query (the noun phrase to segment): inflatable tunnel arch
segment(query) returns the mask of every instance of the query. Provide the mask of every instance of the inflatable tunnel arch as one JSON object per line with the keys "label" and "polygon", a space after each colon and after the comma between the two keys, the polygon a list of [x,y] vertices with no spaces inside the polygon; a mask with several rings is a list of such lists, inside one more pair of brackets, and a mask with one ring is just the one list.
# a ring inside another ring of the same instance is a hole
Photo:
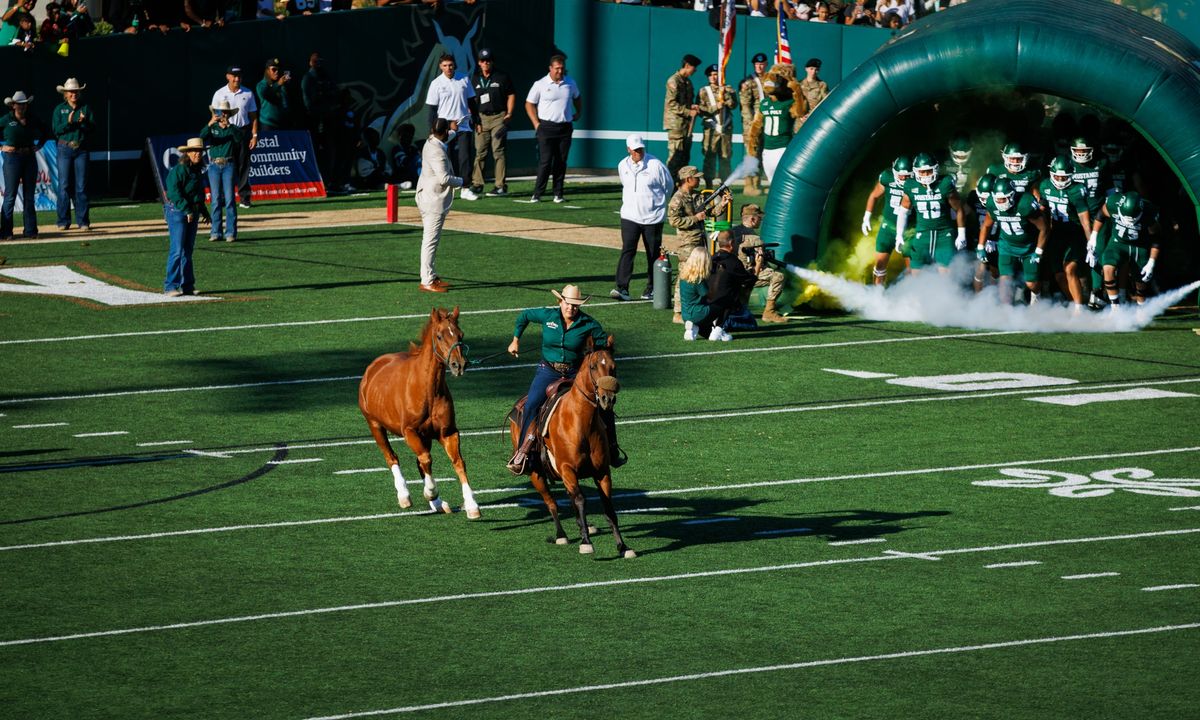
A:
{"label": "inflatable tunnel arch", "polygon": [[975,0],[922,21],[895,38],[847,76],[810,116],[788,148],[776,172],[767,205],[762,239],[780,244],[780,255],[797,264],[805,264],[819,257],[823,216],[829,215],[839,178],[889,120],[914,105],[959,93],[1002,87],[1017,87],[1096,106],[1126,121],[1155,147],[1186,188],[1194,205],[1200,195],[1200,49],[1166,26],[1113,3],[1096,0]]}

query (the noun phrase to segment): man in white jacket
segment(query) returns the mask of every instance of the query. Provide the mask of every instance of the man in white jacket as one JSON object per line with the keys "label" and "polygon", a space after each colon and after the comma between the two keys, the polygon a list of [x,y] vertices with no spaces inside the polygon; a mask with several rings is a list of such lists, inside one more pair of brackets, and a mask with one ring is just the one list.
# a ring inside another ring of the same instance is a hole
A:
{"label": "man in white jacket", "polygon": [[450,122],[442,117],[434,121],[432,132],[422,148],[422,170],[417,184],[416,203],[422,217],[423,227],[420,267],[420,291],[443,293],[448,292],[449,285],[439,278],[435,271],[435,258],[444,221],[453,201],[453,190],[463,186],[463,178],[453,175],[448,152],[448,144],[454,133]]}
{"label": "man in white jacket", "polygon": [[640,237],[645,247],[647,262],[647,287],[641,296],[642,300],[651,299],[653,283],[653,264],[660,254],[663,224],[669,199],[674,188],[672,177],[665,164],[645,151],[644,141],[640,135],[634,134],[627,138],[627,156],[618,164],[618,173],[623,189],[620,216],[622,251],[618,262],[615,287],[609,294],[619,300],[631,300],[628,288]]}

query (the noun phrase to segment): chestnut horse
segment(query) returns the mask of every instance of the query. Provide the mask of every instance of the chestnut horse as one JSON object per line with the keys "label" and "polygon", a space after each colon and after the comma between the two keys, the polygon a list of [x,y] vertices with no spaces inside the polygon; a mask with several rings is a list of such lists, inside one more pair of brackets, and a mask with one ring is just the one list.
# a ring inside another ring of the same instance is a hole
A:
{"label": "chestnut horse", "polygon": [[400,508],[410,508],[412,502],[395,453],[389,443],[387,433],[402,436],[417,458],[418,468],[424,483],[423,495],[435,512],[452,513],[451,506],[440,499],[432,476],[430,448],[435,439],[443,446],[460,480],[464,507],[470,520],[482,516],[469,485],[464,462],[461,455],[453,401],[445,377],[447,367],[455,377],[463,376],[467,363],[462,332],[458,324],[459,310],[457,306],[451,311],[435,308],[421,333],[420,346],[411,343],[408,351],[383,355],[374,360],[365,371],[359,389],[359,407],[392,472]]}
{"label": "chestnut horse", "polygon": [[[599,491],[605,514],[616,542],[618,555],[627,558],[636,558],[636,553],[626,545],[620,533],[611,495],[612,486],[606,425],[599,412],[614,407],[619,389],[613,352],[613,335],[607,338],[607,347],[596,348],[591,337],[587,339],[587,352],[568,392],[563,396],[548,423],[545,442],[550,459],[548,466],[530,473],[531,482],[542,498],[554,522],[556,544],[567,544],[568,540],[559,519],[557,506],[549,490],[548,479],[559,479],[572,500],[581,534],[580,554],[594,553],[590,533],[595,530],[589,526],[586,518],[584,494],[579,486],[579,477],[592,477]],[[520,444],[519,414],[515,408],[509,415],[511,439],[514,451]]]}

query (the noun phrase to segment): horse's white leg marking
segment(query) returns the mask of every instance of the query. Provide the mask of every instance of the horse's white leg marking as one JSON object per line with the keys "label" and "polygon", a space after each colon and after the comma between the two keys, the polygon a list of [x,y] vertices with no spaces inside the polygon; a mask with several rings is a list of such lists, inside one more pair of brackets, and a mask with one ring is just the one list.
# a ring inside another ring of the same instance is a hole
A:
{"label": "horse's white leg marking", "polygon": [[448,514],[454,512],[449,504],[440,499],[435,483],[431,475],[424,475],[424,496],[429,502],[429,506],[433,511]]}
{"label": "horse's white leg marking", "polygon": [[469,519],[477,519],[481,517],[481,513],[473,492],[468,483],[461,483],[463,498],[463,505]]}
{"label": "horse's white leg marking", "polygon": [[412,506],[412,502],[405,481],[398,464],[394,464],[390,466],[397,494],[398,501],[401,508],[408,508]]}
{"label": "horse's white leg marking", "polygon": [[439,494],[432,476],[427,474],[423,479],[424,483],[423,494],[426,500],[431,501],[437,499]]}

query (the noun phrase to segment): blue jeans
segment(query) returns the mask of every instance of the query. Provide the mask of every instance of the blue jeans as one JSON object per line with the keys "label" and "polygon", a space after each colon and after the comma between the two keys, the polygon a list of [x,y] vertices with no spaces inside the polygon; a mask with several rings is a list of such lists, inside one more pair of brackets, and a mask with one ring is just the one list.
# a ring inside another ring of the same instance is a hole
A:
{"label": "blue jeans", "polygon": [[199,219],[195,216],[188,222],[186,214],[168,203],[164,207],[164,214],[168,225],[170,240],[164,283],[164,292],[177,289],[189,294],[193,292],[195,285],[192,258]]}
{"label": "blue jeans", "polygon": [[237,199],[235,184],[235,165],[231,160],[223,165],[211,162],[207,165],[207,175],[210,189],[212,226],[210,234],[211,238],[235,238],[237,233]]}
{"label": "blue jeans", "polygon": [[77,223],[79,227],[90,227],[89,203],[86,190],[89,156],[87,151],[72,147],[60,142],[57,146],[57,169],[58,177],[57,200],[57,225],[61,228],[69,227],[71,220],[71,201],[74,200]]}
{"label": "blue jeans", "polygon": [[37,160],[34,154],[3,153],[4,196],[0,216],[0,239],[9,239],[13,236],[15,207],[19,184],[23,202],[23,211],[24,233],[25,237],[35,237],[38,233],[35,205],[35,194],[37,167]]}
{"label": "blue jeans", "polygon": [[521,420],[521,431],[519,437],[524,438],[526,431],[537,415],[540,408],[546,401],[546,390],[550,384],[562,377],[573,378],[578,370],[574,369],[564,376],[548,365],[545,361],[540,361],[529,389],[525,407]]}

